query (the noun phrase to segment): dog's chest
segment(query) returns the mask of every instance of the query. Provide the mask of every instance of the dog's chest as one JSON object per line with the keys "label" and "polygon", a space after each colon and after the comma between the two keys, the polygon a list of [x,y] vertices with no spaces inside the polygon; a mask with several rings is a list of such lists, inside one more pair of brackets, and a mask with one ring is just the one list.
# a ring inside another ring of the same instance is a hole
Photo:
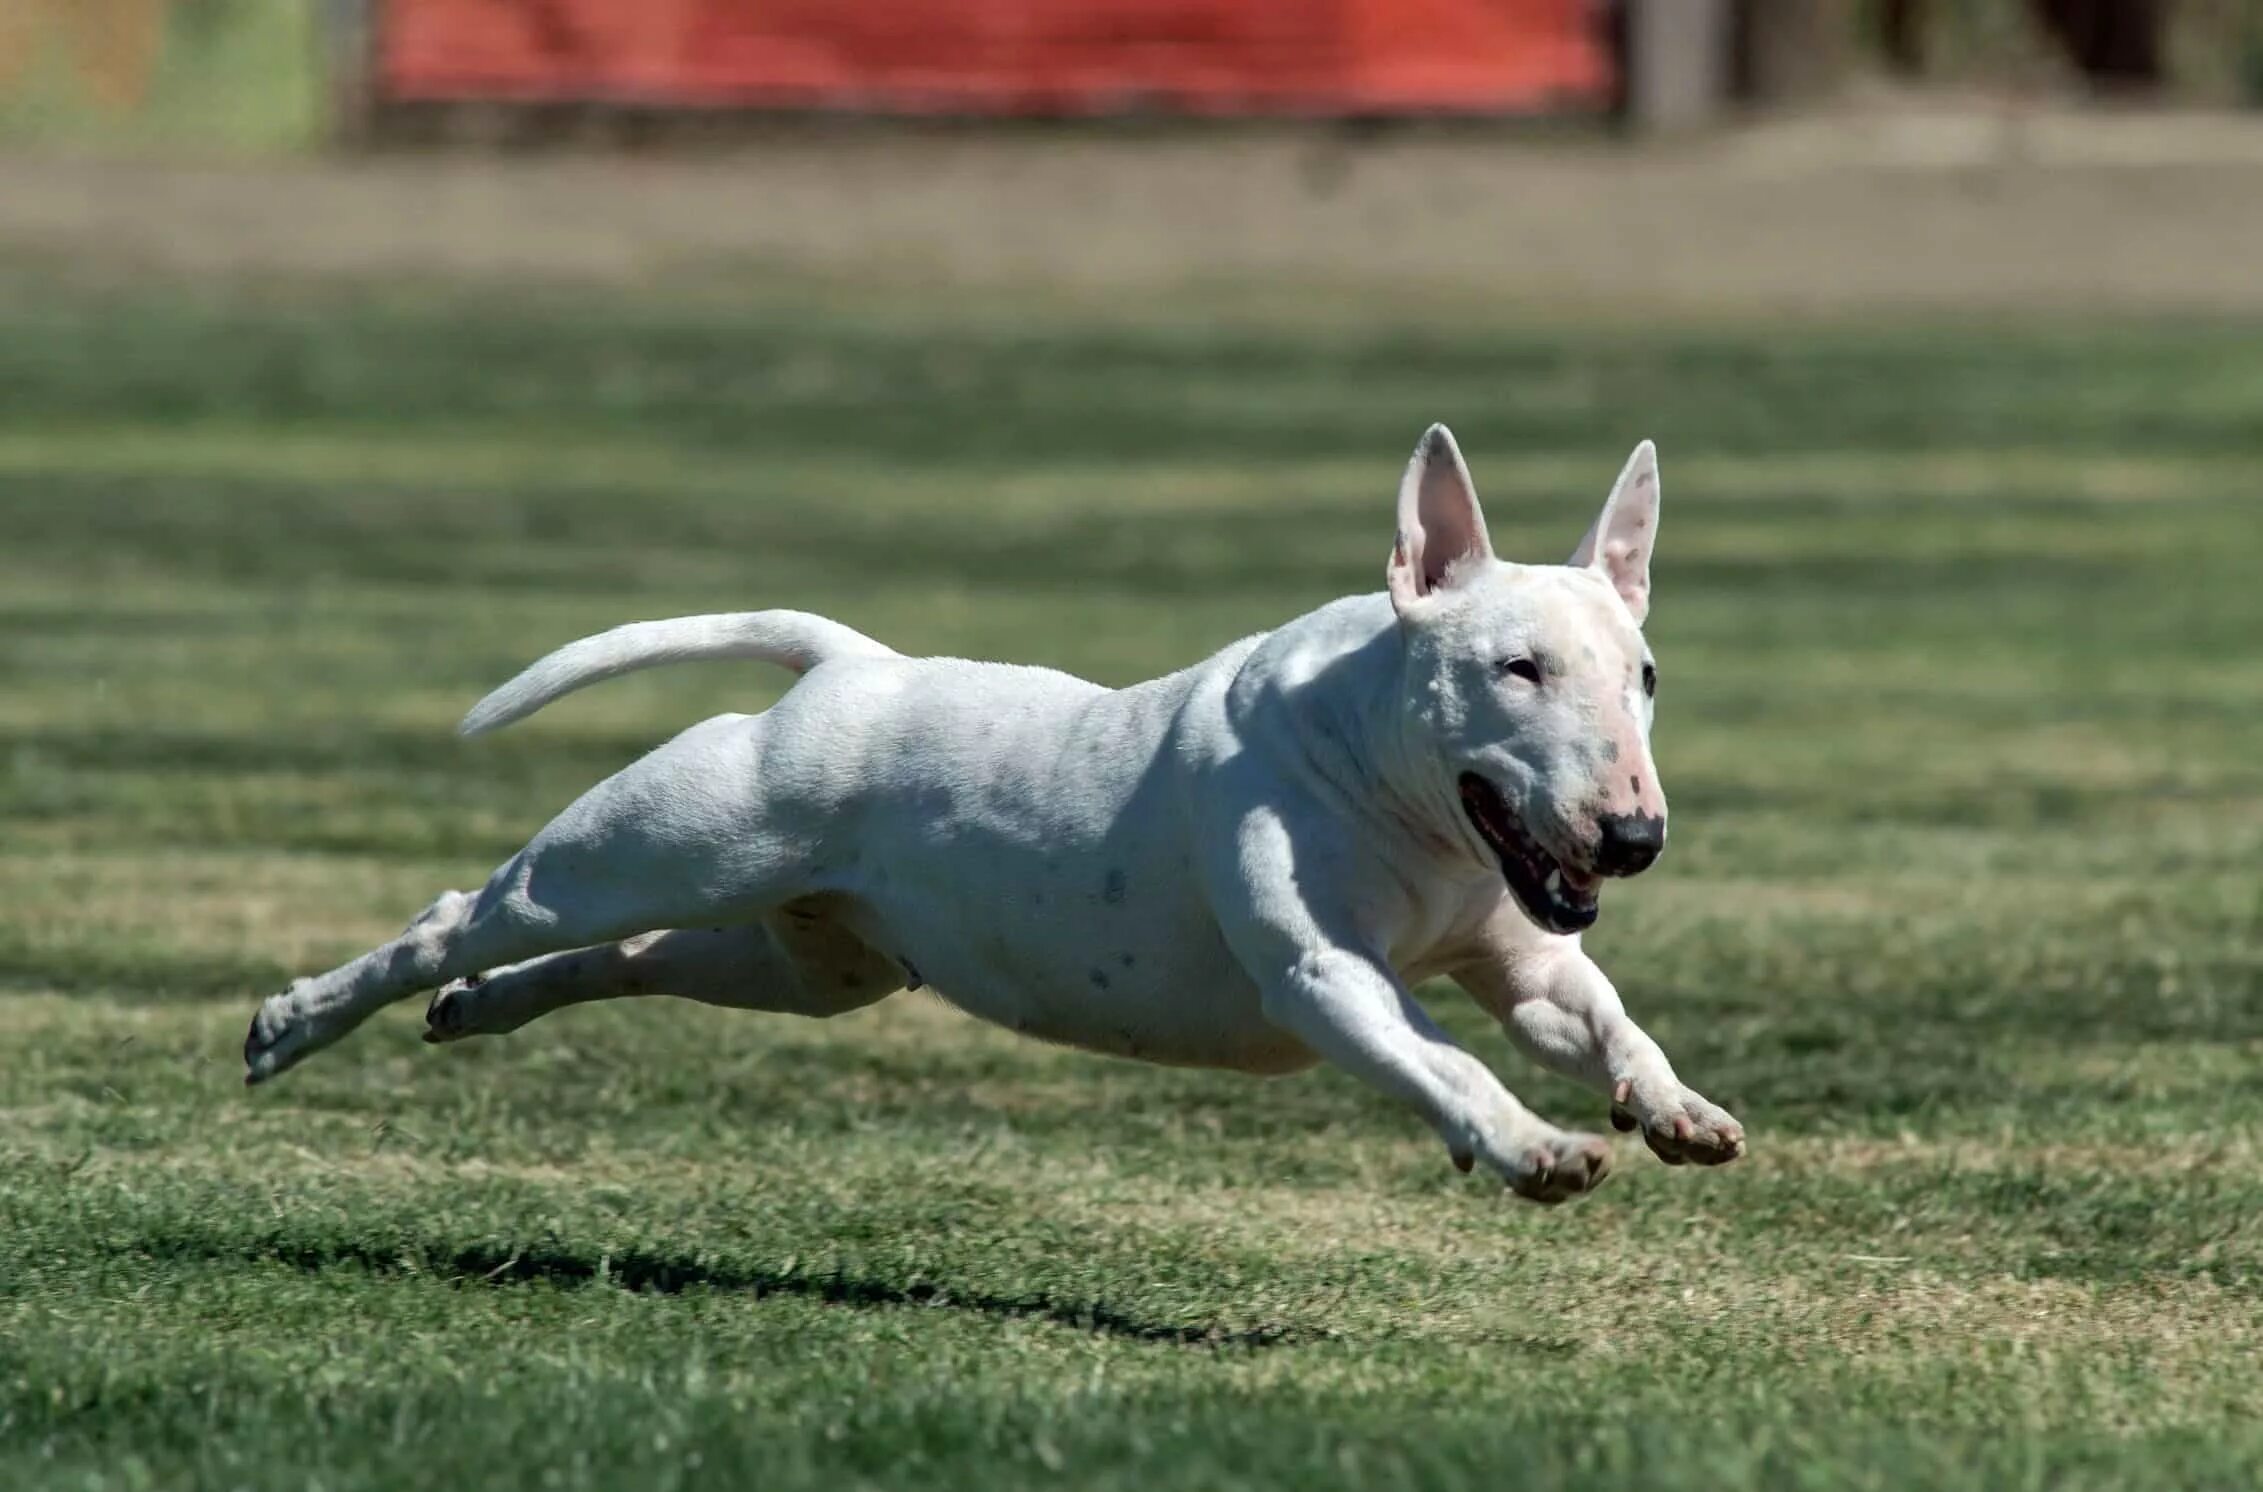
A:
{"label": "dog's chest", "polygon": [[1408,919],[1391,946],[1392,966],[1409,985],[1444,975],[1486,954],[1486,938],[1510,900],[1499,880],[1489,877],[1482,880],[1444,883],[1413,899]]}

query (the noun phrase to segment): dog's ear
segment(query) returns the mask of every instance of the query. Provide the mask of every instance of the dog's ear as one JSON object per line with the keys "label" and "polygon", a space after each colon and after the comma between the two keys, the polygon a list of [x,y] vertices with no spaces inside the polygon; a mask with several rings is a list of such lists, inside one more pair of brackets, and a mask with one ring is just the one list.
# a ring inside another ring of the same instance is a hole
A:
{"label": "dog's ear", "polygon": [[1569,564],[1597,571],[1611,582],[1639,625],[1646,619],[1650,597],[1649,567],[1658,525],[1660,486],[1655,446],[1647,438],[1636,446],[1591,529],[1577,547]]}
{"label": "dog's ear", "polygon": [[1417,599],[1461,582],[1494,554],[1472,481],[1450,431],[1442,424],[1433,424],[1421,439],[1402,480],[1397,507],[1397,537],[1387,571],[1388,589],[1395,608],[1404,613]]}

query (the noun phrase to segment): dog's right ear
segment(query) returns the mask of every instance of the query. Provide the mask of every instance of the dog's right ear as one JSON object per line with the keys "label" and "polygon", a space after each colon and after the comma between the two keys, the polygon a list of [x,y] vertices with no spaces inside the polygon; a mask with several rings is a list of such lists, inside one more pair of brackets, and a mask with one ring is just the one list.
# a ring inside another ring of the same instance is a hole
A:
{"label": "dog's right ear", "polygon": [[1395,609],[1403,615],[1420,598],[1462,582],[1494,555],[1474,486],[1451,433],[1443,424],[1433,424],[1422,438],[1402,480],[1397,506],[1397,537],[1387,571],[1387,585]]}

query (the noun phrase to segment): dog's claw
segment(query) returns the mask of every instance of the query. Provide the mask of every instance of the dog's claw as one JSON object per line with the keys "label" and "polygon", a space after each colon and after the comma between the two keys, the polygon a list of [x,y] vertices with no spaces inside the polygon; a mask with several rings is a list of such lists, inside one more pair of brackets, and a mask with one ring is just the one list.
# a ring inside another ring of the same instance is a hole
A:
{"label": "dog's claw", "polygon": [[422,1040],[428,1044],[439,1044],[458,1040],[470,1034],[465,1017],[464,1003],[458,996],[479,985],[478,975],[468,979],[460,979],[445,985],[435,992],[428,1003]]}
{"label": "dog's claw", "polygon": [[1565,1134],[1550,1144],[1525,1152],[1520,1167],[1505,1177],[1509,1189],[1522,1198],[1550,1207],[1595,1189],[1607,1178],[1612,1163],[1609,1143],[1594,1135]]}
{"label": "dog's claw", "polygon": [[1632,1099],[1633,1085],[1631,1078],[1621,1078],[1615,1084],[1611,1093],[1609,1116],[1613,1127],[1621,1133],[1631,1133],[1640,1127],[1638,1120],[1627,1106]]}
{"label": "dog's claw", "polygon": [[[1746,1152],[1745,1134],[1741,1125],[1725,1111],[1685,1087],[1668,1105],[1660,1105],[1638,1120],[1646,1146],[1667,1165],[1721,1165],[1739,1158]],[[1629,1110],[1628,1119],[1637,1120],[1637,1115]],[[1615,1110],[1614,1123],[1620,1122]]]}

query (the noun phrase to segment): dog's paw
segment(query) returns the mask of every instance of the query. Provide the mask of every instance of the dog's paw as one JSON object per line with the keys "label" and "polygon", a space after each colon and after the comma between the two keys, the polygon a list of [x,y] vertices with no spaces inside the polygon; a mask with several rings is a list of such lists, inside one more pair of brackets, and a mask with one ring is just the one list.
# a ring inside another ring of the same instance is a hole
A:
{"label": "dog's paw", "polygon": [[258,1085],[286,1071],[325,1043],[317,1038],[316,1025],[309,1015],[304,988],[309,982],[301,979],[284,992],[266,997],[253,1017],[243,1047],[245,1085]]}
{"label": "dog's paw", "polygon": [[1736,1160],[1746,1152],[1745,1129],[1730,1113],[1677,1082],[1656,1092],[1645,1091],[1624,1080],[1614,1090],[1611,1112],[1612,1125],[1623,1132],[1641,1131],[1645,1144],[1667,1165],[1720,1165]]}
{"label": "dog's paw", "polygon": [[1612,1165],[1612,1149],[1604,1136],[1551,1129],[1540,1130],[1488,1159],[1513,1194],[1544,1205],[1555,1205],[1598,1188],[1608,1176]]}
{"label": "dog's paw", "polygon": [[446,984],[432,996],[425,1013],[425,1028],[422,1039],[429,1044],[447,1043],[480,1034],[473,1011],[477,992],[484,982],[484,976],[475,974]]}

